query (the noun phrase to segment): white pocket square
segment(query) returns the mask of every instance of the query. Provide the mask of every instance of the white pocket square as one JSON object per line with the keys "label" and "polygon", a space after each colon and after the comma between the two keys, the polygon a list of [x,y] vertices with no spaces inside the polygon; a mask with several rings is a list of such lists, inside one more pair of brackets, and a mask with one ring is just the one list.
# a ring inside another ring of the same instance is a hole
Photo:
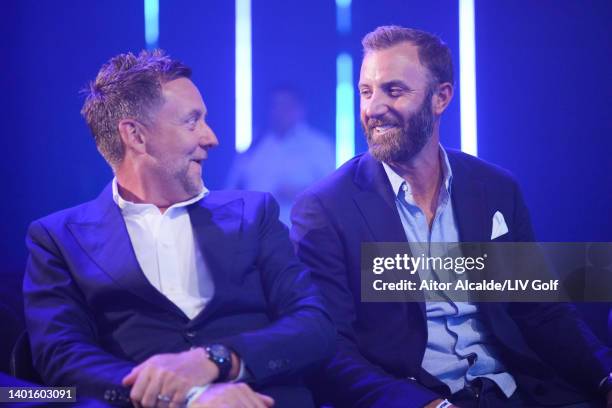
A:
{"label": "white pocket square", "polygon": [[495,239],[509,232],[503,215],[500,211],[496,211],[492,219],[492,227],[491,240]]}

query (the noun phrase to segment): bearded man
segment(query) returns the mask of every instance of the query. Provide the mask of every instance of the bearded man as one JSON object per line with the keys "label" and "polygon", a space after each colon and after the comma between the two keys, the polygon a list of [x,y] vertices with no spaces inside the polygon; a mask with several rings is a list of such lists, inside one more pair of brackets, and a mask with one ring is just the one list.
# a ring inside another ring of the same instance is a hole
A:
{"label": "bearded man", "polygon": [[[469,155],[441,147],[439,140],[440,118],[453,97],[453,67],[449,48],[438,37],[422,31],[394,26],[379,27],[363,39],[364,54],[359,83],[361,120],[370,151],[348,161],[337,171],[303,194],[292,209],[292,236],[299,257],[310,267],[316,283],[320,286],[338,329],[336,356],[329,361],[317,384],[321,397],[339,407],[446,407],[455,405],[463,407],[600,406],[610,388],[611,353],[598,342],[569,305],[558,303],[549,304],[444,302],[365,303],[360,301],[361,285],[360,263],[362,242],[408,242],[411,248],[418,243],[447,242],[534,241],[529,215],[517,184],[508,172]],[[505,227],[492,231],[492,221],[500,213]]]}

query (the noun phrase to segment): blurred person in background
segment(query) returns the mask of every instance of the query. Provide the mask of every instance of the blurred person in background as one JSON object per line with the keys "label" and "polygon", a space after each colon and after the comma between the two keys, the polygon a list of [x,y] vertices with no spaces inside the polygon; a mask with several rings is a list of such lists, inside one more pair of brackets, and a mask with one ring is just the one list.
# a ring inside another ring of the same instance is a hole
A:
{"label": "blurred person in background", "polygon": [[335,158],[334,148],[329,137],[313,127],[307,121],[307,111],[300,93],[293,87],[286,85],[279,85],[270,92],[270,103],[268,117],[268,128],[260,139],[245,153],[237,157],[230,171],[227,182],[227,188],[232,188],[271,192],[280,205],[280,218],[286,225],[290,225],[290,209],[297,195],[315,182],[334,170]]}

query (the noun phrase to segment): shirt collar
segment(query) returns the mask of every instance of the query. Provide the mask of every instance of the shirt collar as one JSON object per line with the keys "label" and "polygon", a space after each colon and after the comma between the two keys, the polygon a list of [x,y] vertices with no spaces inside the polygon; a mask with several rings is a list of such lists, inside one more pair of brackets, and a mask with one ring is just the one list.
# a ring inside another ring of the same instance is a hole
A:
{"label": "shirt collar", "polygon": [[[442,165],[443,183],[445,189],[450,196],[452,177],[453,175],[448,156],[444,148],[440,143],[439,148],[441,161]],[[383,167],[391,184],[392,189],[395,195],[398,196],[403,185],[406,185],[406,190],[411,191],[411,186],[386,163],[382,162]]]}
{"label": "shirt collar", "polygon": [[[126,200],[119,194],[117,178],[115,176],[112,181],[112,193],[114,202],[118,205],[122,212],[137,213],[141,213],[147,211],[152,208],[157,208],[154,204],[146,203],[136,203]],[[176,203],[167,208],[169,210],[175,208],[185,207],[200,200],[209,194],[210,191],[204,186],[199,194],[185,201]]]}

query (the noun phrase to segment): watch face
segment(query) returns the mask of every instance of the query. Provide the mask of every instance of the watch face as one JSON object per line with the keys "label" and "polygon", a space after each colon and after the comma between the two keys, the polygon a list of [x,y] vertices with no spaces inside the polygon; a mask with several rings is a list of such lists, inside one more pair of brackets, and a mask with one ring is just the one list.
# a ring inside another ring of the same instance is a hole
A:
{"label": "watch face", "polygon": [[219,370],[219,374],[215,382],[221,382],[226,381],[230,371],[232,370],[231,352],[228,348],[221,344],[212,344],[205,347],[208,354],[209,360],[216,364]]}
{"label": "watch face", "polygon": [[209,346],[209,352],[214,358],[219,359],[225,359],[229,360],[231,356],[229,351],[225,346],[218,344],[214,344]]}

